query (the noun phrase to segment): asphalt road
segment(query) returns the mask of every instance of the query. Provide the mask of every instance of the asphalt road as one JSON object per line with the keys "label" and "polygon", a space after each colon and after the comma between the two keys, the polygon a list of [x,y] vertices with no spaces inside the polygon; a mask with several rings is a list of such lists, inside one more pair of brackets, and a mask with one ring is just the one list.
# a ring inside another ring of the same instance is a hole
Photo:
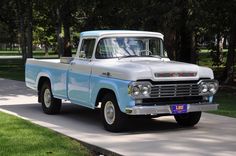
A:
{"label": "asphalt road", "polygon": [[42,112],[40,104],[37,103],[36,92],[26,88],[23,82],[8,80],[0,78],[0,111],[7,112],[19,116],[32,122],[66,135],[97,148],[98,150],[105,149],[104,152],[107,153],[107,150],[121,155],[136,156],[155,156],[159,155],[190,156],[208,155],[221,156],[236,156],[236,119],[232,118],[215,115],[204,113],[200,122],[195,128],[182,128],[177,125],[172,117],[164,117],[151,120],[143,120],[139,119],[131,120],[129,126],[130,127],[128,131],[123,133],[111,133],[104,130],[101,123],[100,114],[99,110],[96,111],[83,108],[72,104],[66,103],[63,105],[61,114],[57,115],[47,115]]}

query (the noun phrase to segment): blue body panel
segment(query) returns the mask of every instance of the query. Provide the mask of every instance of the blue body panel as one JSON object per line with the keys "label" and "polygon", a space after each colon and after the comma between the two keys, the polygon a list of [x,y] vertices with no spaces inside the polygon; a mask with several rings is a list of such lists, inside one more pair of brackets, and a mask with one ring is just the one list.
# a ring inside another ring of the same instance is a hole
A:
{"label": "blue body panel", "polygon": [[117,101],[121,111],[124,112],[126,107],[131,107],[135,105],[135,101],[128,95],[128,84],[131,82],[126,80],[121,80],[113,78],[87,74],[68,72],[68,70],[64,70],[47,67],[44,67],[36,65],[26,64],[26,85],[37,90],[38,81],[41,76],[47,77],[50,79],[51,83],[53,96],[60,99],[64,99],[69,100],[73,103],[94,109],[95,108],[97,96],[100,90],[104,88],[112,90],[116,94]]}
{"label": "blue body panel", "polygon": [[115,93],[117,100],[119,106],[121,111],[124,112],[126,107],[131,107],[135,105],[135,101],[128,95],[128,86],[130,82],[131,81],[115,79],[110,77],[106,77],[93,75],[91,77],[91,91],[90,89],[91,95],[91,103],[94,104],[95,104],[97,95],[98,95],[100,89],[103,88],[112,90]]}
{"label": "blue body panel", "polygon": [[64,99],[68,99],[67,96],[67,71],[53,68],[46,67],[42,67],[37,65],[32,65],[26,64],[26,82],[29,86],[31,83],[32,87],[30,88],[34,88],[37,89],[38,82],[40,77],[47,77],[50,79],[51,83],[52,93],[54,97]]}
{"label": "blue body panel", "polygon": [[94,108],[94,106],[90,101],[90,74],[83,73],[79,73],[69,72],[68,79],[68,96],[69,100],[73,102],[87,107]]}

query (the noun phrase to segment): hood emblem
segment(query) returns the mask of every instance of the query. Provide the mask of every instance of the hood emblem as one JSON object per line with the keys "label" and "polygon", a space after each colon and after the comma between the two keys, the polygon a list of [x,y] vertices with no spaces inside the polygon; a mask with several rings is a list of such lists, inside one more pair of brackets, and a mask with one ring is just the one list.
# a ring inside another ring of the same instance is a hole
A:
{"label": "hood emblem", "polygon": [[103,75],[101,76],[104,76],[111,77],[111,73],[109,72],[105,72],[101,74]]}
{"label": "hood emblem", "polygon": [[156,73],[154,74],[156,78],[157,77],[195,77],[197,74],[197,72],[170,72],[166,73]]}

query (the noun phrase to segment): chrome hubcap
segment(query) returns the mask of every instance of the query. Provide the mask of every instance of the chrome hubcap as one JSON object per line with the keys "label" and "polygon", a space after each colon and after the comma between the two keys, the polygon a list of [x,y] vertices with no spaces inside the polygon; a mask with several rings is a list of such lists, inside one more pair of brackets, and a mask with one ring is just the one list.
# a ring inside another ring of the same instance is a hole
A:
{"label": "chrome hubcap", "polygon": [[49,89],[45,89],[44,94],[44,102],[46,107],[49,108],[51,104],[51,93]]}
{"label": "chrome hubcap", "polygon": [[105,104],[104,113],[105,119],[107,123],[111,125],[112,124],[114,123],[115,119],[115,108],[112,102],[111,101],[107,101]]}

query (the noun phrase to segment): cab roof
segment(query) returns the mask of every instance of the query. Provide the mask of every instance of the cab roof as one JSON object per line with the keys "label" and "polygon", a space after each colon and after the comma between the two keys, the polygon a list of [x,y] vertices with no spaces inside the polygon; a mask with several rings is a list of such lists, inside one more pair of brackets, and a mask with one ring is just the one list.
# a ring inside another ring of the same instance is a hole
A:
{"label": "cab roof", "polygon": [[94,31],[87,31],[81,32],[80,37],[94,37],[111,36],[117,36],[115,35],[120,36],[128,35],[135,36],[153,36],[158,37],[163,39],[163,35],[161,33],[157,32],[142,31],[126,30],[96,30]]}

